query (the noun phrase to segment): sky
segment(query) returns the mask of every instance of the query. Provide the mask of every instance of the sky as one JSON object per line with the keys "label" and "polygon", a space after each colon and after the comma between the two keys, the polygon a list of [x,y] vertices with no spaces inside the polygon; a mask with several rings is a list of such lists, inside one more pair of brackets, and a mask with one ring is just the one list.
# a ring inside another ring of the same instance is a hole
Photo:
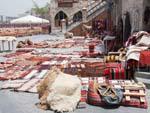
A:
{"label": "sky", "polygon": [[[33,7],[34,7],[32,0],[0,0],[0,15],[9,16],[19,16],[17,15],[22,14],[26,11],[29,10]],[[50,1],[51,0],[35,0],[36,2],[39,6],[40,7],[44,6],[46,3]]]}

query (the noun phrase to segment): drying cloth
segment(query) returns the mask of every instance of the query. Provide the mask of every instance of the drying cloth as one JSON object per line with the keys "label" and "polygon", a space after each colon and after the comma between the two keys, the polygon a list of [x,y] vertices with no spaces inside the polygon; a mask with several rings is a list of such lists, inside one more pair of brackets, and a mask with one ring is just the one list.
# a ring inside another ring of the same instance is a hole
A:
{"label": "drying cloth", "polygon": [[140,51],[142,51],[148,49],[148,47],[144,46],[139,47],[137,46],[132,45],[134,46],[130,46],[128,52],[127,50],[127,55],[126,53],[127,60],[133,59],[134,60],[139,61],[140,57]]}
{"label": "drying cloth", "polygon": [[150,66],[150,51],[141,51],[140,56],[140,64],[145,65],[146,65]]}

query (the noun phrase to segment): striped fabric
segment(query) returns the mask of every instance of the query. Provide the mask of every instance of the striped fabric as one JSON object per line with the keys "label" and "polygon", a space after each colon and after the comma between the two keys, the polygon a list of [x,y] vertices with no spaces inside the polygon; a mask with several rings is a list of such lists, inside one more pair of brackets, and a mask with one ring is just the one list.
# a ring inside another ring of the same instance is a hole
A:
{"label": "striped fabric", "polygon": [[19,80],[10,80],[1,86],[0,88],[5,89],[15,89],[20,87],[28,81],[28,80],[21,79]]}
{"label": "striped fabric", "polygon": [[[129,103],[127,100],[126,102],[125,98],[125,96],[122,101],[121,105],[126,106],[134,107],[147,109],[148,108],[148,104],[147,101],[145,102],[140,102],[140,98],[132,97]],[[146,99],[146,97],[144,97],[145,101]]]}
{"label": "striped fabric", "polygon": [[110,80],[125,80],[131,78],[127,76],[125,69],[121,67],[122,68],[119,67],[117,68],[106,68],[103,73],[103,77],[104,76]]}
{"label": "striped fabric", "polygon": [[33,88],[35,85],[39,83],[40,79],[34,79],[36,78],[32,79],[26,83],[21,86],[21,87],[16,89],[16,91],[20,91],[25,92],[29,91],[29,89]]}
{"label": "striped fabric", "polygon": [[[101,96],[97,93],[99,92],[95,91],[94,85],[94,81],[91,81],[89,84],[89,89],[87,95],[87,100],[88,104],[94,105],[97,106],[104,106],[106,107],[105,103],[103,102]],[[130,101],[126,101],[125,96],[124,96],[121,103],[120,104],[120,105],[125,106],[134,107],[147,109],[148,105],[147,101],[143,102],[140,102],[140,97],[138,98],[133,96],[129,99],[131,99]],[[133,83],[133,81],[127,80],[109,80],[109,84],[115,88],[119,88],[123,89],[125,88],[121,86],[124,86],[126,84]],[[146,100],[146,97],[143,98]]]}
{"label": "striped fabric", "polygon": [[91,81],[89,85],[88,95],[88,99],[87,97],[88,104],[95,105],[96,106],[100,106],[104,104],[105,103],[103,103],[101,98],[97,92],[95,92],[94,85],[94,81]]}
{"label": "striped fabric", "polygon": [[111,70],[111,75],[112,75],[111,79],[120,80],[118,79],[123,79],[123,80],[127,79],[125,75],[125,72],[123,68],[114,68],[112,69]]}
{"label": "striped fabric", "polygon": [[104,77],[84,77],[86,78],[81,78],[82,85],[81,94],[81,99],[79,103],[77,108],[81,109],[79,108],[85,108],[86,106],[86,104],[88,100],[87,101],[88,93],[89,85],[91,81],[97,81],[99,83],[105,83],[106,81]]}

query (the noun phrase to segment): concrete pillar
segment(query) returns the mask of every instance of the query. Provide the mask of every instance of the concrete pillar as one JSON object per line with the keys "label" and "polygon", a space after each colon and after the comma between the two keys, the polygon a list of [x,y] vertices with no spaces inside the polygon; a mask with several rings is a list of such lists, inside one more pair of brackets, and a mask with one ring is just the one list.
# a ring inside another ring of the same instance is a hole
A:
{"label": "concrete pillar", "polygon": [[14,40],[12,40],[12,50],[14,50]]}
{"label": "concrete pillar", "polygon": [[0,40],[0,51],[2,51],[1,47],[2,43]]}
{"label": "concrete pillar", "polygon": [[50,3],[49,10],[49,14],[51,27],[51,31],[52,33],[55,32],[56,28],[55,27],[55,17],[57,10],[58,5],[58,1],[56,0],[50,0],[50,1],[49,5]]}
{"label": "concrete pillar", "polygon": [[5,49],[5,47],[4,42],[6,41],[2,40],[2,51],[6,50]]}
{"label": "concrete pillar", "polygon": [[87,8],[85,7],[83,8],[82,9],[82,19],[83,23],[86,23],[87,21]]}
{"label": "concrete pillar", "polygon": [[17,42],[18,41],[14,40],[12,42],[12,47],[13,51],[16,51]]}
{"label": "concrete pillar", "polygon": [[52,33],[55,29],[55,20],[54,16],[51,16],[50,19],[51,31]]}
{"label": "concrete pillar", "polygon": [[8,40],[8,50],[11,50],[10,40],[9,42]]}
{"label": "concrete pillar", "polygon": [[64,19],[61,20],[62,28],[61,26],[61,30],[64,34],[66,31],[66,20]]}

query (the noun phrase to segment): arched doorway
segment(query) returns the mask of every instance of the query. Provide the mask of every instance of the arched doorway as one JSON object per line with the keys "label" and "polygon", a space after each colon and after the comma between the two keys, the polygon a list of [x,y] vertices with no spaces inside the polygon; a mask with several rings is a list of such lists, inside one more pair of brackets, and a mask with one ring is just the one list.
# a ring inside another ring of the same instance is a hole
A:
{"label": "arched doorway", "polygon": [[55,27],[61,27],[61,20],[64,19],[66,20],[66,25],[67,23],[68,18],[67,15],[62,11],[61,11],[57,13],[55,17]]}
{"label": "arched doorway", "polygon": [[79,11],[78,12],[74,14],[73,18],[73,22],[77,22],[82,20],[82,13],[83,12]]}

